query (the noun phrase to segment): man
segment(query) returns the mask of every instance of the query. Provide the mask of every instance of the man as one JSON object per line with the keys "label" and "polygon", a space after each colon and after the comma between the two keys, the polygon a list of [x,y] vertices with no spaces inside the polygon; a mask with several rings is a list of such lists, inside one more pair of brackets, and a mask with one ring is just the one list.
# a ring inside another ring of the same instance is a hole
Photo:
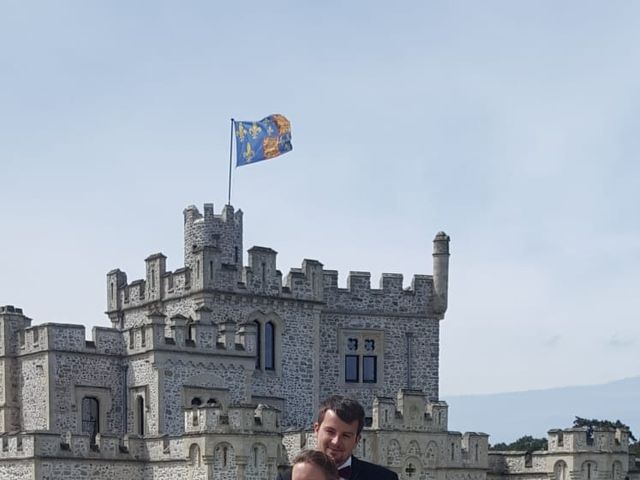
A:
{"label": "man", "polygon": [[[383,467],[356,458],[352,454],[360,439],[364,423],[364,409],[356,400],[346,397],[337,395],[330,397],[323,402],[320,407],[317,420],[313,426],[317,441],[316,449],[331,457],[338,467],[341,479],[352,480],[398,480],[397,474]],[[291,480],[291,469],[278,476],[277,480]]]}
{"label": "man", "polygon": [[292,463],[291,474],[292,480],[339,480],[339,475],[338,470],[333,460],[321,451],[315,450],[303,450],[295,457]]}

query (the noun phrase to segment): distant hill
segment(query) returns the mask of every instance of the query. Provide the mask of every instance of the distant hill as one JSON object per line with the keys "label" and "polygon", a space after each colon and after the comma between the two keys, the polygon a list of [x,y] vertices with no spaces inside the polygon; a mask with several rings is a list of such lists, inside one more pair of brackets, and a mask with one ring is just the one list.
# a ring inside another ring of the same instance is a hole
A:
{"label": "distant hill", "polygon": [[575,416],[622,421],[629,426],[636,437],[640,438],[640,377],[633,377],[609,383],[589,386],[580,386],[497,394],[450,396],[442,396],[449,406],[449,430],[462,432],[469,431],[483,432],[490,435],[489,443],[510,442],[524,435],[531,435],[535,437],[546,437],[547,431],[553,428],[566,428],[572,426]]}

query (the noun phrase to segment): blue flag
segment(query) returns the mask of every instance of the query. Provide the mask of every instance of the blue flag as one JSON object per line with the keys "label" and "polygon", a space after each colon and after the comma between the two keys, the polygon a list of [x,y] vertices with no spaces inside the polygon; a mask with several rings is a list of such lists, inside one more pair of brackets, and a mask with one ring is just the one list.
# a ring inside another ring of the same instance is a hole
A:
{"label": "blue flag", "polygon": [[290,122],[282,115],[278,114],[274,114],[256,122],[234,121],[235,128],[237,159],[236,166],[242,166],[268,159],[281,155],[292,150]]}

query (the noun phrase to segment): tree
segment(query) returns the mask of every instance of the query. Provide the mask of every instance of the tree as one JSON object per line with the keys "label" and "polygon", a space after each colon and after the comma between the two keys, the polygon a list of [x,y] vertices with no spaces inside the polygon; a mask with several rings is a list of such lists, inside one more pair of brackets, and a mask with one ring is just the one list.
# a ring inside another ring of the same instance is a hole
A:
{"label": "tree", "polygon": [[619,428],[623,428],[629,431],[629,437],[632,441],[636,442],[637,440],[627,425],[623,423],[619,420],[613,422],[609,420],[589,419],[584,418],[576,416],[572,427],[589,427],[591,428],[596,427]]}
{"label": "tree", "polygon": [[509,444],[503,443],[497,443],[491,447],[492,450],[515,451],[525,451],[529,453],[538,450],[546,450],[548,446],[548,441],[544,438],[536,438],[526,435]]}

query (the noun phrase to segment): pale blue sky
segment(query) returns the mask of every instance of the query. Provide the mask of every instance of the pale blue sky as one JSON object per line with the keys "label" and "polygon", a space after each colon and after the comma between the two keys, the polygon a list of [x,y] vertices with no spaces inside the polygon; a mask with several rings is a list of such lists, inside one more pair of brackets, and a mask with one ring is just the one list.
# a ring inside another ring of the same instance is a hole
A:
{"label": "pale blue sky", "polygon": [[450,308],[441,330],[441,390],[443,394],[493,392],[600,382],[640,374],[637,360],[640,335],[640,221],[638,215],[640,96],[640,4],[636,2],[567,1],[265,2],[74,1],[38,2],[0,0],[0,303],[20,306],[36,323],[61,322],[108,325],[105,315],[105,273],[118,266],[133,280],[142,277],[145,256],[164,251],[171,271],[182,266],[182,209],[190,204],[214,203],[217,212],[226,201],[230,117],[248,121],[281,112],[291,120],[294,151],[282,157],[234,171],[233,204],[245,212],[245,249],[258,244],[278,250],[278,266],[284,273],[311,257],[340,272],[342,285],[349,270],[370,270],[375,286],[381,272],[403,272],[406,285],[414,273],[431,273],[431,240],[439,229],[451,234]]}

